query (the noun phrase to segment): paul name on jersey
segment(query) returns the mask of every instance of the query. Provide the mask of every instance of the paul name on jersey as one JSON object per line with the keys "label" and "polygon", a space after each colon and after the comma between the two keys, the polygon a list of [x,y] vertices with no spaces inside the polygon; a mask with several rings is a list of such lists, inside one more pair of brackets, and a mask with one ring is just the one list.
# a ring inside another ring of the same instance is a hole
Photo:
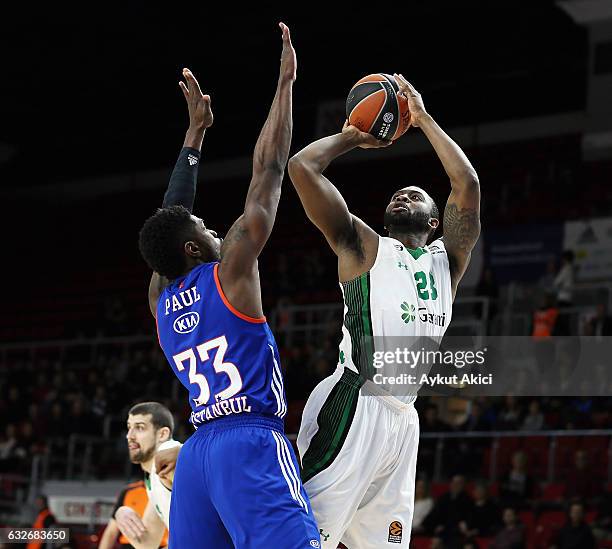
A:
{"label": "paul name on jersey", "polygon": [[265,318],[250,318],[234,309],[225,296],[217,273],[218,263],[207,263],[194,268],[189,274],[170,283],[163,291],[157,306],[157,325],[160,344],[168,361],[182,384],[188,390],[191,409],[190,422],[195,426],[226,416],[247,413],[284,417],[287,408],[277,346]]}

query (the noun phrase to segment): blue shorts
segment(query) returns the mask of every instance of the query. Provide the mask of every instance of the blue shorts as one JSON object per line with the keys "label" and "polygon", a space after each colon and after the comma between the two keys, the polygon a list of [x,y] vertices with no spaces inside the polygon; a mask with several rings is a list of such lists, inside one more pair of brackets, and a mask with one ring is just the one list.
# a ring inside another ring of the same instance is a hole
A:
{"label": "blue shorts", "polygon": [[251,414],[217,419],[202,426],[186,441],[180,452],[175,472],[171,502],[169,549],[176,549],[311,549],[320,547],[320,538],[309,500],[301,483],[298,466],[292,447],[284,435],[282,422],[275,419]]}

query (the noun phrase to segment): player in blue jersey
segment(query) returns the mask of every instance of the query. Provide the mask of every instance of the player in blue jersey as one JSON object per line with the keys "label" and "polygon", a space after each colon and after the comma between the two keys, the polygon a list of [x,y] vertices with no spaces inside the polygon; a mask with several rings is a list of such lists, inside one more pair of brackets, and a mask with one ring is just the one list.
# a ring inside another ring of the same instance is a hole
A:
{"label": "player in blue jersey", "polygon": [[205,129],[213,123],[209,96],[203,95],[191,72],[183,72],[188,84],[180,84],[189,106],[191,125],[161,208],[142,227],[139,244],[143,256],[154,272],[149,289],[149,304],[156,319],[160,344],[176,376],[188,391],[192,411],[190,420],[197,430],[182,447],[176,465],[170,514],[170,549],[203,548],[243,548],[308,549],[321,547],[319,535],[308,498],[300,482],[297,460],[283,432],[283,421],[287,408],[277,345],[263,315],[257,258],[270,235],[275,219],[292,133],[292,89],[296,73],[296,59],[288,28],[281,23],[283,42],[279,80],[271,109],[255,146],[252,177],[243,212],[222,240],[191,212],[195,194],[196,170]]}

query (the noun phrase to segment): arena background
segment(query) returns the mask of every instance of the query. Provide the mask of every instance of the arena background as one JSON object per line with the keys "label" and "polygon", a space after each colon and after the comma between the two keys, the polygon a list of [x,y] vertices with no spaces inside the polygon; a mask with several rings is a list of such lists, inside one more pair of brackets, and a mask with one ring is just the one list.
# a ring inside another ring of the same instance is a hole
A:
{"label": "arena background", "polygon": [[[531,336],[535,314],[554,293],[553,284],[564,249],[575,252],[576,283],[571,305],[559,309],[565,336],[606,338],[612,331],[612,100],[612,6],[606,0],[564,2],[437,2],[379,6],[258,4],[221,15],[205,4],[158,8],[137,1],[118,8],[96,5],[80,13],[64,7],[18,7],[19,15],[2,20],[3,57],[0,138],[0,182],[3,277],[0,328],[0,526],[31,525],[37,516],[36,495],[46,494],[58,523],[71,527],[71,547],[94,548],[121,487],[141,473],[127,461],[124,426],[127,408],[141,400],[161,400],[175,413],[180,441],[189,436],[187,401],[160,352],[145,298],[149,274],[137,250],[137,233],[144,219],[159,206],[187,124],[185,104],[177,84],[182,66],[191,68],[211,98],[216,121],[205,137],[195,211],[222,235],[241,211],[250,176],[250,155],[274,92],[281,44],[277,21],[289,24],[298,59],[292,152],[342,126],[345,94],[356,80],[369,72],[402,72],[422,94],[428,111],[461,144],[479,173],[482,192],[482,236],[458,296],[449,335]],[[612,547],[612,382],[590,396],[540,397],[419,397],[422,434],[417,475],[427,481],[418,501],[433,510],[413,535],[413,547],[484,547],[503,534],[502,509],[516,509],[528,548],[562,547],[574,530],[565,526],[570,503],[580,500],[598,547]],[[278,338],[290,404],[286,432],[297,433],[304,401],[316,383],[336,366],[341,310],[335,258],[318,232],[308,222],[287,178],[274,232],[260,260],[265,311]],[[382,214],[390,193],[400,185],[424,185],[442,208],[450,188],[440,163],[418,130],[411,130],[389,150],[352,152],[328,169],[352,210],[382,232]]]}

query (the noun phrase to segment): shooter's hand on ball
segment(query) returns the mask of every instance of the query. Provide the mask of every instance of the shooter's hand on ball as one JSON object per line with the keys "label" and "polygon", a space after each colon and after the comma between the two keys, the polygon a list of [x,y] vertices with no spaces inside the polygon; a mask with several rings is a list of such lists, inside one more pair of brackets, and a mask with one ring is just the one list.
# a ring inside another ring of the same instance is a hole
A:
{"label": "shooter's hand on ball", "polygon": [[296,73],[297,67],[296,54],[291,41],[290,30],[282,21],[279,25],[282,31],[283,49],[282,49],[280,73],[282,78],[292,82],[296,80]]}
{"label": "shooter's hand on ball", "polygon": [[211,108],[211,100],[210,95],[204,95],[201,90],[198,82],[192,72],[188,69],[184,68],[182,73],[187,83],[180,81],[179,84],[187,102],[190,122],[190,129],[199,130],[204,130],[213,124],[213,114]]}
{"label": "shooter's hand on ball", "polygon": [[381,148],[386,147],[392,144],[392,141],[380,140],[368,133],[363,132],[356,127],[349,124],[348,119],[344,124],[342,131],[342,134],[354,141],[356,145],[363,149],[374,148]]}
{"label": "shooter's hand on ball", "polygon": [[411,117],[410,123],[412,126],[419,127],[419,120],[427,114],[421,95],[401,74],[394,74],[395,80],[399,87],[399,94],[403,95],[407,100]]}

